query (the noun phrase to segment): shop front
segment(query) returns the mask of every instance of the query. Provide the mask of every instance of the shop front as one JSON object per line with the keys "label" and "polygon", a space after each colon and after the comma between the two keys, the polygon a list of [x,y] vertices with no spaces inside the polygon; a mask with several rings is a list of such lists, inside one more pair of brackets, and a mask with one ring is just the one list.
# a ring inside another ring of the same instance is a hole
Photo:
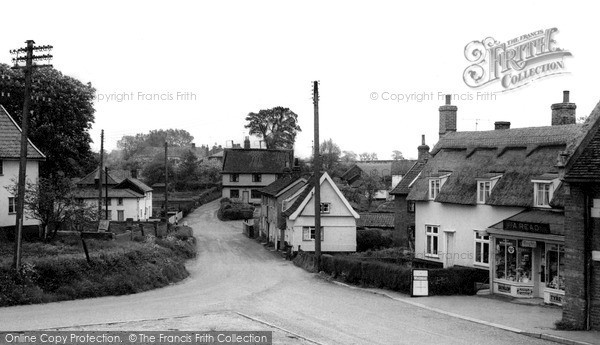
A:
{"label": "shop front", "polygon": [[490,273],[491,289],[493,293],[511,296],[518,298],[543,298],[545,303],[551,304],[562,305],[564,297],[564,242],[563,229],[564,217],[561,212],[533,210],[520,213],[492,226],[487,229],[487,233],[490,237]]}

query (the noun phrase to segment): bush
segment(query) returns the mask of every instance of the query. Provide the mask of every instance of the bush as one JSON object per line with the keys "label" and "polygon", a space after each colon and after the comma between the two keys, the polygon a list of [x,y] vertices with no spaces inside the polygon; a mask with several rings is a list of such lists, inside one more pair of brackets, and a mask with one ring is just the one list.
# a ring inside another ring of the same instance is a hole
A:
{"label": "bush", "polygon": [[384,236],[382,230],[374,229],[370,229],[366,230],[357,230],[357,251],[362,252],[368,250],[376,250],[381,249],[388,248],[393,246],[393,239],[388,236]]}
{"label": "bush", "polygon": [[254,207],[248,204],[237,202],[232,202],[222,201],[228,198],[222,198],[221,201],[221,206],[217,214],[218,218],[223,221],[226,220],[241,220],[252,219],[254,215]]}

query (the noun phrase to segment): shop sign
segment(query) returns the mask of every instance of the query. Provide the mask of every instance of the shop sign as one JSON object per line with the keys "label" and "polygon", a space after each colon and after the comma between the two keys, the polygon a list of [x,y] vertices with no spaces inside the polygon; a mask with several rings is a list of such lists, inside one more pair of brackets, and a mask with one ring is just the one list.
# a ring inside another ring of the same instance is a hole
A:
{"label": "shop sign", "polygon": [[411,296],[428,296],[428,270],[420,269],[413,269],[412,274],[412,292]]}
{"label": "shop sign", "polygon": [[532,248],[536,248],[537,244],[537,242],[532,240],[522,240],[521,242],[521,246],[524,247]]}
{"label": "shop sign", "polygon": [[498,292],[509,293],[511,292],[511,286],[506,284],[502,284],[498,283],[497,286]]}
{"label": "shop sign", "polygon": [[539,233],[546,234],[550,233],[550,228],[549,224],[541,223],[535,223],[519,222],[511,220],[503,220],[503,226],[505,230],[514,231],[518,231],[534,233]]}
{"label": "shop sign", "polygon": [[549,295],[550,302],[553,303],[557,303],[562,304],[563,302],[563,295],[551,293]]}
{"label": "shop sign", "polygon": [[526,296],[531,296],[533,294],[533,290],[530,288],[517,288],[517,295]]}

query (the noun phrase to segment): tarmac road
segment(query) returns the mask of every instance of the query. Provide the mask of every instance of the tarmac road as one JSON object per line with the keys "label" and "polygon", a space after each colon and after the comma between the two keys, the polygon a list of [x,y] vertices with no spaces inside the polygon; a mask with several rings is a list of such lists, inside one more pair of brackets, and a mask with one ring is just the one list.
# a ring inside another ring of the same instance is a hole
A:
{"label": "tarmac road", "polygon": [[189,278],[179,283],[160,289],[128,296],[110,297],[36,305],[0,308],[0,330],[7,331],[60,329],[79,330],[179,330],[196,331],[219,330],[274,330],[274,344],[491,344],[551,344],[549,342],[524,336],[440,314],[378,295],[333,284],[313,274],[308,273],[243,235],[240,222],[221,222],[216,217],[218,200],[198,208],[184,220],[193,228],[198,241],[199,256],[188,263]]}

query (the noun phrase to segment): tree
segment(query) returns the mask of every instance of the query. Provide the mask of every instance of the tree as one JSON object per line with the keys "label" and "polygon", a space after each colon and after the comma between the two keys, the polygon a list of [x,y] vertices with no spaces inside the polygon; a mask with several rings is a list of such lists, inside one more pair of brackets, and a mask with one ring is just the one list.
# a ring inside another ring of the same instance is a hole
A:
{"label": "tree", "polygon": [[[56,69],[34,69],[32,77],[34,81],[30,108],[32,112],[29,118],[29,138],[48,158],[40,164],[40,176],[45,177],[62,172],[67,177],[79,176],[93,169],[98,164],[92,153],[90,145],[92,141],[89,131],[94,121],[94,109],[93,105],[95,90],[90,83],[85,84],[74,78],[64,75]],[[1,102],[20,126],[21,122],[24,92],[23,70],[12,70],[8,65],[0,64],[0,74],[11,77],[9,84],[2,84],[2,91],[10,93],[10,97],[4,97]]]}
{"label": "tree", "polygon": [[401,160],[405,159],[401,151],[397,150],[393,150],[395,151],[392,151],[392,159],[395,160]]}
{"label": "tree", "polygon": [[198,159],[196,155],[191,150],[187,150],[189,151],[184,152],[182,158],[182,162],[178,165],[176,170],[177,180],[177,190],[184,190],[193,189],[195,184],[198,180]]}
{"label": "tree", "polygon": [[320,146],[321,161],[323,169],[327,171],[331,174],[331,173],[340,160],[341,150],[339,146],[333,142],[331,138],[329,140],[325,140]]}
{"label": "tree", "polygon": [[363,152],[365,153],[361,153],[359,156],[360,161],[371,161],[376,160],[378,159],[376,153],[371,153]]}
{"label": "tree", "polygon": [[190,146],[195,138],[187,131],[182,129],[168,129],[166,130],[160,129],[158,130],[151,130],[145,137],[145,145],[152,147],[162,147],[166,141],[170,147],[183,147]]}
{"label": "tree", "polygon": [[[165,183],[165,173],[164,154],[158,154],[150,163],[146,164],[142,170],[142,174],[144,177],[146,183],[150,186],[156,183]],[[172,161],[168,161],[168,173],[170,178],[175,177],[174,170]]]}
{"label": "tree", "polygon": [[220,173],[222,169],[222,163],[216,160],[205,160],[200,163],[198,170],[199,170],[199,178],[202,183],[217,183],[221,181],[221,175]]}
{"label": "tree", "polygon": [[343,151],[343,156],[341,157],[341,161],[347,164],[348,163],[352,163],[357,161],[357,154],[352,151]]}
{"label": "tree", "polygon": [[360,181],[361,181],[358,187],[359,191],[365,196],[367,201],[368,208],[369,210],[378,191],[385,188],[384,184],[379,176],[370,174],[363,174]]}
{"label": "tree", "polygon": [[244,127],[249,129],[249,134],[258,136],[265,141],[267,149],[292,149],[297,133],[301,131],[300,127],[297,123],[297,115],[288,108],[278,106],[270,109],[261,110],[257,113],[250,112],[246,118],[247,123]]}

